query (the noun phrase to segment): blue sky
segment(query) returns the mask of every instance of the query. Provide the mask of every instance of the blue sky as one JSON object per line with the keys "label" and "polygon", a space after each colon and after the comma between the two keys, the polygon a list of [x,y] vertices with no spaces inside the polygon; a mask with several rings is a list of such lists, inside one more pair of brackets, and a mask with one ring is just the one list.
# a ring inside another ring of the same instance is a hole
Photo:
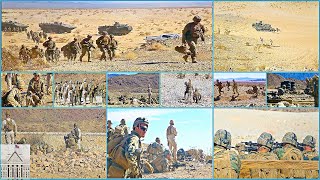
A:
{"label": "blue sky", "polygon": [[302,80],[306,80],[304,79],[312,77],[317,73],[272,73],[278,75],[279,75],[287,79],[290,78]]}
{"label": "blue sky", "polygon": [[214,73],[214,79],[219,79],[236,78],[242,78],[246,77],[251,78],[266,78],[266,73]]}
{"label": "blue sky", "polygon": [[9,2],[7,1],[2,3],[4,9],[9,8],[89,8],[87,9],[94,8],[148,8],[171,7],[211,7],[212,3],[211,1],[155,1],[56,1],[52,2],[48,1],[13,1]]}
{"label": "blue sky", "polygon": [[212,146],[212,109],[198,109],[188,108],[184,109],[176,108],[172,109],[158,108],[155,109],[107,109],[107,116],[108,120],[112,120],[114,127],[119,124],[122,118],[126,119],[128,127],[132,130],[132,125],[134,120],[138,117],[146,117],[150,122],[148,131],[145,139],[143,142],[148,144],[155,141],[156,136],[160,138],[163,144],[167,148],[166,134],[166,130],[169,125],[169,121],[173,119],[178,132],[177,140],[178,148],[182,148],[187,149],[193,148],[202,149],[208,154]]}

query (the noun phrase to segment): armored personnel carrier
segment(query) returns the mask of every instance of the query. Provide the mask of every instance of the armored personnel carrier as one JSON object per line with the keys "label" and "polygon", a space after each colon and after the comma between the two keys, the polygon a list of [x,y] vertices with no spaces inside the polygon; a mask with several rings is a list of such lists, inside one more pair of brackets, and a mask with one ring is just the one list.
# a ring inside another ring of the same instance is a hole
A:
{"label": "armored personnel carrier", "polygon": [[66,33],[71,33],[71,30],[75,29],[76,27],[71,25],[65,24],[61,22],[55,22],[51,23],[40,23],[39,26],[41,28],[43,32],[48,33],[55,33],[59,34]]}
{"label": "armored personnel carrier", "polygon": [[98,28],[98,32],[100,35],[104,31],[108,32],[108,34],[112,34],[118,36],[126,35],[127,34],[131,32],[133,28],[127,24],[120,24],[119,22],[115,22],[113,26],[106,26],[108,25],[103,26],[99,26]]}
{"label": "armored personnel carrier", "polygon": [[278,30],[278,28],[274,29],[276,28],[274,28],[269,24],[265,24],[261,21],[257,22],[252,24],[253,29],[254,28],[258,31],[274,32]]}
{"label": "armored personnel carrier", "polygon": [[6,22],[2,22],[2,31],[7,32],[19,32],[26,31],[29,26],[16,22],[12,21],[4,21]]}

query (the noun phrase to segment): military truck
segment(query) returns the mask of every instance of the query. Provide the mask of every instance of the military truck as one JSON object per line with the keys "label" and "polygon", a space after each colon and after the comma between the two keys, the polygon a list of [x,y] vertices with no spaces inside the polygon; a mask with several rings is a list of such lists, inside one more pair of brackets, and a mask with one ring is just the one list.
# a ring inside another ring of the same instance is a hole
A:
{"label": "military truck", "polygon": [[2,31],[5,32],[20,32],[27,31],[27,28],[30,26],[24,25],[24,24],[13,21],[4,21],[6,22],[2,22]]}
{"label": "military truck", "polygon": [[40,23],[39,26],[42,30],[43,32],[48,33],[55,33],[59,34],[66,33],[71,33],[72,30],[76,28],[76,27],[71,25],[65,24],[61,22],[55,22],[51,23]]}
{"label": "military truck", "polygon": [[104,25],[106,26],[99,26],[98,29],[98,33],[101,34],[105,31],[109,33],[107,34],[112,34],[116,36],[120,36],[125,35],[131,32],[133,28],[127,24],[120,24],[119,22],[115,22],[114,25],[110,26]]}
{"label": "military truck", "polygon": [[269,24],[265,24],[261,21],[257,22],[252,24],[253,29],[254,28],[258,31],[274,32],[279,30],[278,28],[274,28]]}

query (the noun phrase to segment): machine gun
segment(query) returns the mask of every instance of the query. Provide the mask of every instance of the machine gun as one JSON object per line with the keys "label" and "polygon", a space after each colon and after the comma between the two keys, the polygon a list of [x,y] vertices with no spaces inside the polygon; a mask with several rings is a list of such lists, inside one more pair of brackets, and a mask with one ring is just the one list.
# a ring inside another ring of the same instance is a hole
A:
{"label": "machine gun", "polygon": [[246,142],[241,142],[241,143],[245,144],[245,151],[251,153],[249,152],[256,151],[258,150],[258,144],[254,142],[250,141]]}
{"label": "machine gun", "polygon": [[173,171],[178,168],[180,167],[184,167],[187,165],[184,163],[175,163],[171,165],[169,165],[169,171]]}

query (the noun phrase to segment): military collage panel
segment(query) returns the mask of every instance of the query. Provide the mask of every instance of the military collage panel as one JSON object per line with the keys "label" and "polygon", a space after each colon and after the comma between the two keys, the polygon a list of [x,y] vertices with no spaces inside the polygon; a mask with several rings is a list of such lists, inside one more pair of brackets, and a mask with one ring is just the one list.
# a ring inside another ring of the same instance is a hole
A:
{"label": "military collage panel", "polygon": [[319,1],[213,1],[66,1],[21,1],[7,0],[2,3],[2,13],[1,104],[1,179],[28,179],[32,178],[49,179],[104,179],[108,178],[185,179],[290,178],[319,178],[319,108]]}

